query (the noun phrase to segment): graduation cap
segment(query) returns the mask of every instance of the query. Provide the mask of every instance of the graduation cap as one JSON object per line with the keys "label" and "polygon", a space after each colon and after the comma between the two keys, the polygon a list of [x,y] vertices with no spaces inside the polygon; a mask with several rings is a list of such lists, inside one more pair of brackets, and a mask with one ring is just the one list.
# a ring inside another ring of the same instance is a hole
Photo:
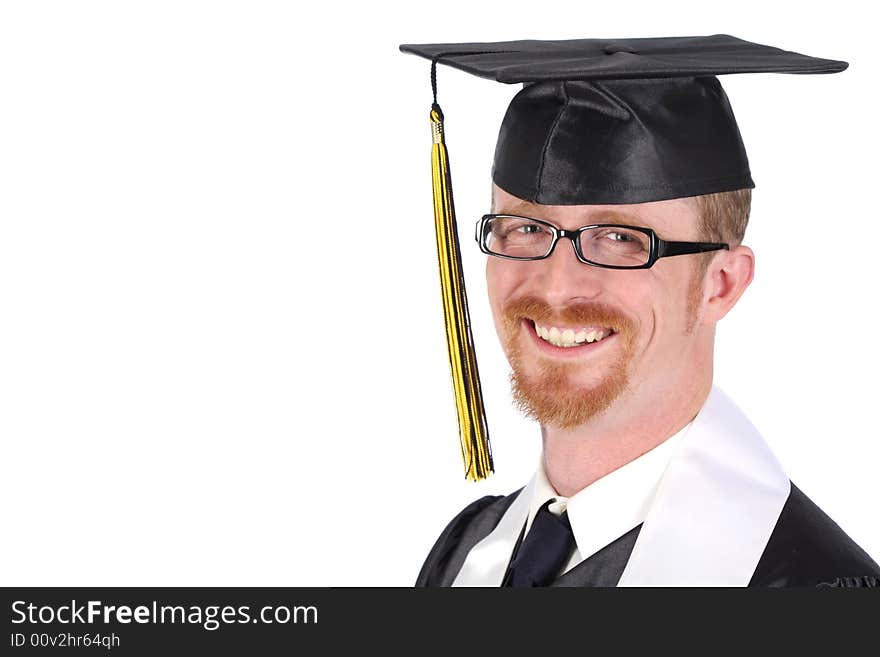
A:
{"label": "graduation cap", "polygon": [[401,45],[399,50],[430,59],[433,102],[430,114],[433,141],[432,160],[435,220],[445,322],[466,478],[478,481],[494,471],[468,314],[441,109],[437,102],[436,66],[441,63],[493,81],[524,84],[511,101],[500,128],[492,170],[493,183],[512,195],[535,203],[553,205],[630,204],[753,188],[746,152],[729,101],[716,75],[739,73],[832,73],[846,70],[847,62],[816,58],[723,35],[706,36],[619,39],[529,40],[483,43]]}

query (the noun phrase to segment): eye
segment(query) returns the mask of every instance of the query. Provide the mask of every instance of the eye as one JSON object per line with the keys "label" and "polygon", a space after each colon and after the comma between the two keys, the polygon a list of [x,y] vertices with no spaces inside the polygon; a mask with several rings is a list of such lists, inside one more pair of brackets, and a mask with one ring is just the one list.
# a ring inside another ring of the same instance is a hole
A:
{"label": "eye", "polygon": [[589,251],[613,252],[617,254],[628,254],[643,253],[649,251],[650,247],[649,237],[644,233],[629,228],[613,226],[608,226],[585,230],[581,236],[581,248],[585,254]]}
{"label": "eye", "polygon": [[515,217],[500,217],[491,223],[491,231],[494,236],[499,239],[523,241],[521,240],[541,238],[548,234],[547,227],[536,222],[521,218]]}

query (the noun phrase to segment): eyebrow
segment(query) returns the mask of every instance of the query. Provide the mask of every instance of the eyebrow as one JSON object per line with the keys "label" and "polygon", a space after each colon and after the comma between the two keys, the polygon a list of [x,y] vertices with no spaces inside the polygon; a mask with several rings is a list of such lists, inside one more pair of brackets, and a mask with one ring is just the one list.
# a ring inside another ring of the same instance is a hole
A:
{"label": "eyebrow", "polygon": [[[620,224],[634,226],[645,226],[645,220],[629,213],[616,210],[603,210],[591,216],[589,220],[584,216],[582,226],[605,223]],[[524,216],[537,219],[541,219],[545,221],[550,221],[550,219],[542,217],[541,206],[535,204],[530,202],[521,200],[514,205],[510,210],[498,210],[496,214],[508,214]]]}

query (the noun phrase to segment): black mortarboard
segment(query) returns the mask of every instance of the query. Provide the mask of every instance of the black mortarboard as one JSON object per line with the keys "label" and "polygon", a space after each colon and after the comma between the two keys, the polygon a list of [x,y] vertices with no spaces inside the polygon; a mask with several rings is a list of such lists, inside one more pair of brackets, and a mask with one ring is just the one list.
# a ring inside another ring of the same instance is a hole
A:
{"label": "black mortarboard", "polygon": [[515,196],[538,203],[559,205],[637,203],[753,187],[746,154],[728,99],[715,75],[762,72],[799,73],[830,73],[845,70],[847,62],[815,58],[722,35],[702,37],[517,41],[490,43],[403,45],[399,49],[502,83],[526,83],[512,101],[500,128],[493,169],[493,182]]}
{"label": "black mortarboard", "polygon": [[716,75],[738,73],[832,73],[846,70],[847,62],[816,58],[723,35],[683,37],[546,41],[531,40],[485,43],[400,45],[400,50],[430,59],[434,102],[431,113],[434,142],[434,206],[447,333],[467,476],[477,480],[491,472],[492,464],[469,323],[440,108],[436,101],[436,64],[445,64],[478,76],[506,83],[524,83],[523,89],[512,99],[500,128],[492,172],[493,182],[511,195],[540,204],[569,205],[640,203],[754,187],[743,143],[728,99]]}

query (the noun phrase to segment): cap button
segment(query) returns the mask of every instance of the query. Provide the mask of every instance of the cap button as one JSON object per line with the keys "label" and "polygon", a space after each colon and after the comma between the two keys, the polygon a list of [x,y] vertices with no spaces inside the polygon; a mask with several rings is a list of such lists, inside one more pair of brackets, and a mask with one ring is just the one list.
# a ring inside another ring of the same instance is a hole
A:
{"label": "cap button", "polygon": [[612,55],[618,53],[622,53],[637,54],[637,51],[633,47],[626,44],[616,43],[612,43],[605,46],[603,50],[608,55]]}

